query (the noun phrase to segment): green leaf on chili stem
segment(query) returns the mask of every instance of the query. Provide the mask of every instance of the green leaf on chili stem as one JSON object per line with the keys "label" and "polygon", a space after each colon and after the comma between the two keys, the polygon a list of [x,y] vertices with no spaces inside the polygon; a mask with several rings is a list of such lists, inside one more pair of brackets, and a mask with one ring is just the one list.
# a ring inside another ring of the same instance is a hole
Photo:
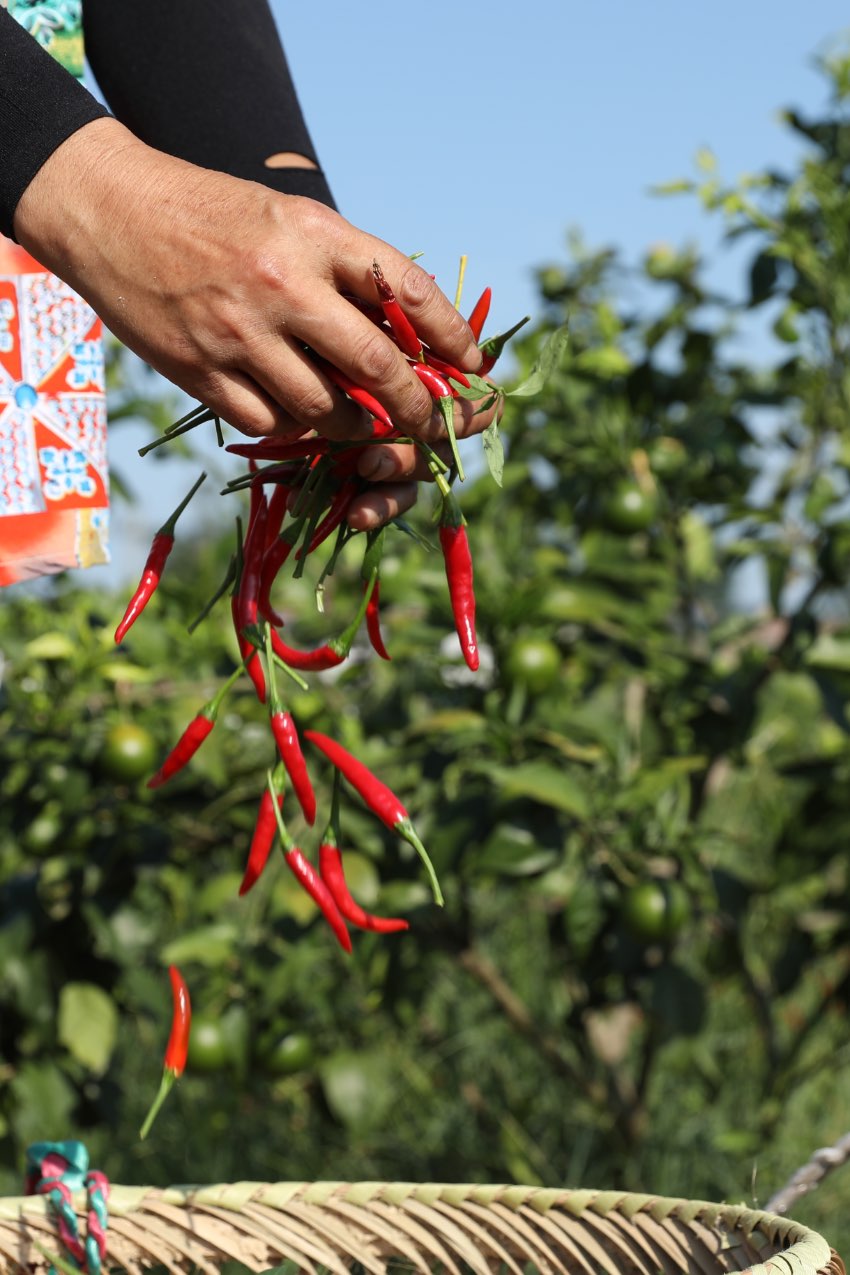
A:
{"label": "green leaf on chili stem", "polygon": [[569,337],[568,324],[566,323],[556,329],[549,337],[526,380],[512,390],[507,391],[508,397],[530,397],[540,392],[562,360],[567,347]]}
{"label": "green leaf on chili stem", "polygon": [[469,382],[468,387],[453,378],[449,377],[449,383],[458,396],[475,402],[480,398],[493,393],[494,389],[492,383],[474,374],[469,374],[467,378]]}
{"label": "green leaf on chili stem", "polygon": [[503,486],[504,451],[497,421],[494,420],[482,434],[482,442],[489,470],[494,480],[499,487]]}

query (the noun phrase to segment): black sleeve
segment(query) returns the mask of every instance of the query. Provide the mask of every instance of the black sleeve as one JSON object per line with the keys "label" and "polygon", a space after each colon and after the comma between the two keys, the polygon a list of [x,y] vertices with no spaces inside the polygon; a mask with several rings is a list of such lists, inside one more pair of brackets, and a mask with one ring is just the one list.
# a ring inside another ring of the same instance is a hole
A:
{"label": "black sleeve", "polygon": [[202,166],[265,184],[286,193],[306,195],[333,207],[333,198],[322,172],[304,169],[268,169],[263,160],[278,152],[295,152],[317,162],[315,151],[303,118],[289,68],[267,0],[83,0],[85,48],[94,75],[115,116],[148,145]]}
{"label": "black sleeve", "polygon": [[34,176],[57,147],[79,128],[106,113],[96,100],[27,33],[0,5],[0,233],[13,237],[12,221],[19,199]]}

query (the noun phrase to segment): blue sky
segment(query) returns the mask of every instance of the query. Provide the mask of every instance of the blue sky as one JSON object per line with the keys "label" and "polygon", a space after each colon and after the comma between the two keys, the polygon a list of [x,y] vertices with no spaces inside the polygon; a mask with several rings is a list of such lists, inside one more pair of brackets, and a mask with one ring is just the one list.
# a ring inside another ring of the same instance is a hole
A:
{"label": "blue sky", "polygon": [[[696,148],[710,146],[726,176],[793,162],[798,147],[777,119],[781,106],[814,111],[824,100],[824,82],[814,69],[814,57],[848,29],[847,6],[835,0],[715,0],[711,5],[669,0],[609,0],[592,4],[550,0],[488,5],[433,0],[426,6],[375,1],[359,5],[335,0],[295,6],[272,0],[304,111],[342,213],[355,223],[406,251],[426,250],[424,262],[452,294],[460,252],[468,253],[467,305],[486,283],[494,288],[493,330],[534,309],[533,266],[564,259],[567,227],[579,227],[591,245],[616,244],[633,260],[652,242],[717,244],[717,231],[691,200],[652,198],[650,185],[690,173]],[[136,574],[152,533],[197,471],[176,462],[156,469],[157,500],[113,510],[113,566],[87,572],[88,582],[114,584]],[[134,455],[146,432],[121,426],[111,452],[134,490],[151,490],[151,466]],[[737,286],[738,263],[718,249],[714,276],[728,288]],[[213,492],[195,507],[194,524],[219,525]]]}

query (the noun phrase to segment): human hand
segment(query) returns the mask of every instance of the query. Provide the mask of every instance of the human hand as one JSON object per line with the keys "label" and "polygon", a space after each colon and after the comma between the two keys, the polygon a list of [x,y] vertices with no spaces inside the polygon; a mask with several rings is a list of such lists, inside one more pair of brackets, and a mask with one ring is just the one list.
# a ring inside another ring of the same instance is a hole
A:
{"label": "human hand", "polygon": [[266,435],[295,425],[336,438],[362,438],[369,428],[365,414],[336,389],[303,349],[307,345],[381,400],[398,429],[415,436],[433,432],[432,401],[395,344],[345,297],[375,301],[372,263],[376,258],[422,339],[450,364],[474,372],[482,360],[466,323],[423,270],[391,246],[359,230],[324,205],[194,166],[149,148],[114,119],[98,119],[73,134],[51,156],[24,192],[15,215],[15,235],[30,252],[84,296],[116,335],[147,362],[224,419],[249,435]]}

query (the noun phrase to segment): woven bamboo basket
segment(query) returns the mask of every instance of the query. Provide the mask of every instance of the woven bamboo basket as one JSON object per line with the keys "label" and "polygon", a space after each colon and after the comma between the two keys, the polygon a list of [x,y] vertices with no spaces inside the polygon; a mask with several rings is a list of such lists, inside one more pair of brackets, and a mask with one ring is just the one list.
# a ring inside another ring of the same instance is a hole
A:
{"label": "woven bamboo basket", "polygon": [[[534,1272],[580,1275],[704,1275],[741,1270],[753,1275],[845,1275],[844,1264],[823,1237],[791,1220],[750,1208],[608,1191],[539,1189],[520,1186],[381,1183],[243,1183],[169,1188],[113,1187],[110,1202],[108,1269],[133,1274],[162,1269],[172,1275],[216,1275],[225,1262],[236,1260],[252,1271],[262,1271],[288,1260],[310,1275],[343,1275],[354,1268],[377,1274],[403,1271],[525,1275]],[[54,1224],[43,1197],[0,1198],[0,1258],[3,1275],[46,1270],[44,1251],[59,1252]],[[84,1199],[75,1200],[84,1230]]]}

